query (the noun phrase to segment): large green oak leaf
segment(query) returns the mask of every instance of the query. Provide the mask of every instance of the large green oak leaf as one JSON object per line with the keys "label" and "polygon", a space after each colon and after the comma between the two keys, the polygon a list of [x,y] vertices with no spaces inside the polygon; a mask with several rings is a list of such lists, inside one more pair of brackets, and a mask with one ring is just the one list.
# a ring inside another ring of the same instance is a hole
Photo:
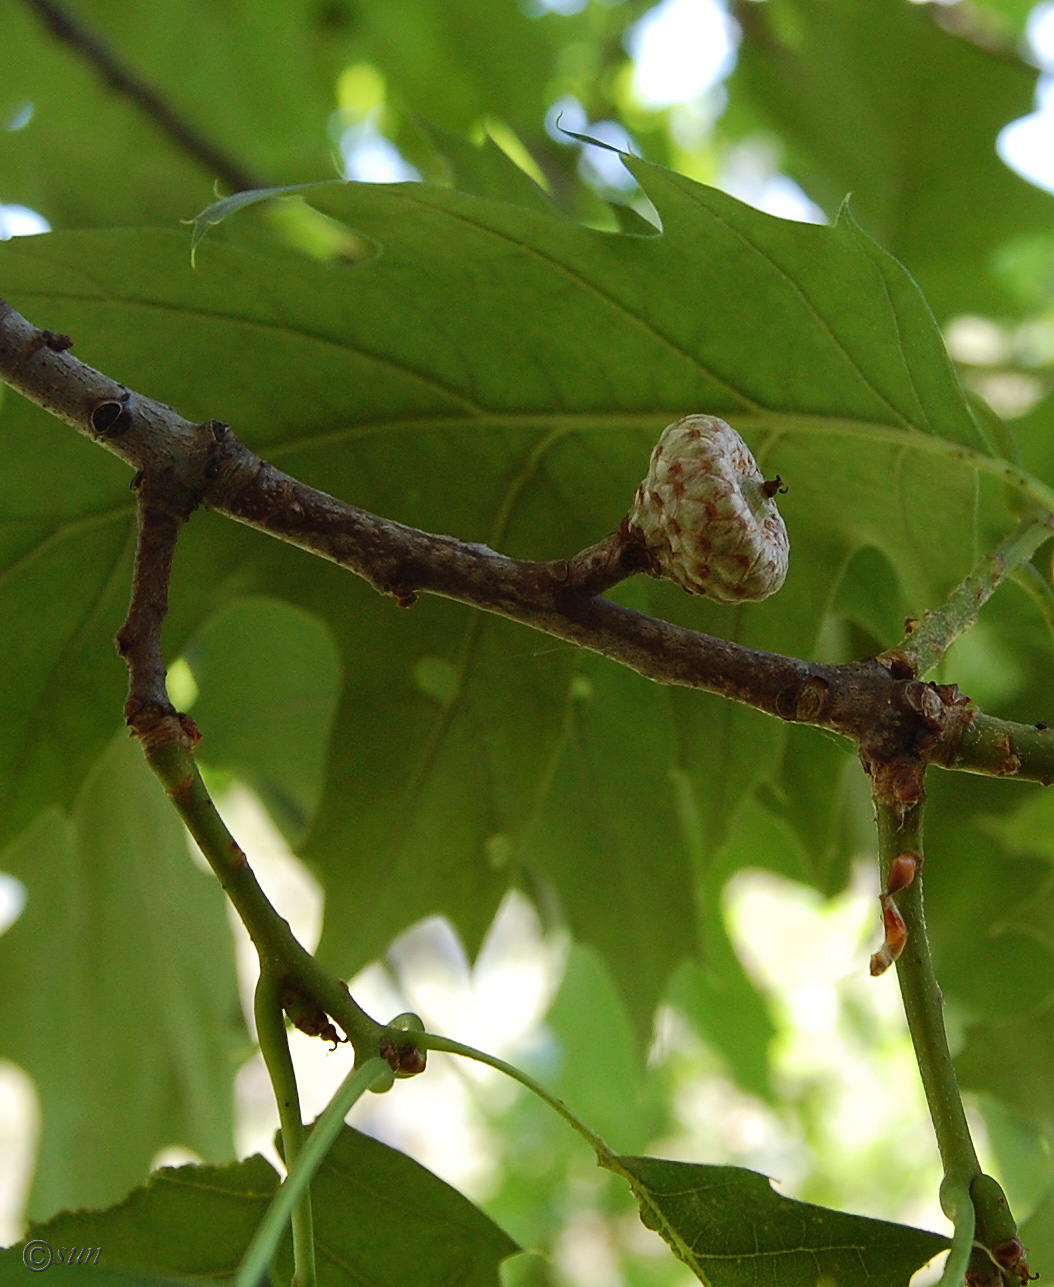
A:
{"label": "large green oak leaf", "polygon": [[[785,223],[673,173],[632,160],[663,222],[649,235],[603,233],[536,210],[420,185],[323,184],[307,195],[379,248],[366,263],[317,264],[240,237],[236,218],[203,242],[192,270],[183,237],[149,232],[60,234],[0,247],[0,289],[40,324],[71,333],[84,360],[197,418],[219,417],[275,463],[337,495],[394,518],[535,558],[568,555],[617,526],[663,424],[689,411],[720,412],[744,431],[768,475],[780,473],[791,489],[783,500],[794,552],[787,584],[776,600],[728,609],[649,582],[646,603],[658,615],[764,649],[811,656],[844,567],[859,547],[876,548],[897,571],[906,610],[920,614],[972,563],[977,472],[993,463],[925,303],[909,276],[845,215],[834,228]],[[189,523],[177,556],[165,646],[173,657],[227,599],[248,594],[285,599],[327,622],[345,676],[319,814],[302,850],[328,887],[323,958],[348,973],[376,955],[396,932],[428,913],[447,913],[473,950],[524,859],[523,837],[561,783],[553,769],[569,737],[568,704],[577,657],[518,626],[434,598],[402,611],[337,569],[206,513]],[[0,681],[0,788],[12,825],[75,791],[83,760],[110,730],[103,699],[117,709],[122,678],[107,641],[120,622],[132,518],[124,471],[11,395],[0,428],[6,569],[0,584],[0,619],[24,663]],[[679,774],[708,849],[719,844],[746,792],[781,765],[782,729],[759,715],[694,693],[674,691],[665,701],[670,752],[648,752]],[[681,906],[686,882],[680,858],[635,933],[659,937],[665,907]],[[630,682],[595,686],[609,727],[625,726],[642,700]],[[599,924],[580,927],[612,964],[621,923]],[[638,990],[637,1013],[681,956],[680,945]],[[648,871],[640,837],[621,827],[629,870]],[[594,860],[582,846],[583,868],[564,877],[584,889]],[[32,615],[48,583],[46,630]]]}

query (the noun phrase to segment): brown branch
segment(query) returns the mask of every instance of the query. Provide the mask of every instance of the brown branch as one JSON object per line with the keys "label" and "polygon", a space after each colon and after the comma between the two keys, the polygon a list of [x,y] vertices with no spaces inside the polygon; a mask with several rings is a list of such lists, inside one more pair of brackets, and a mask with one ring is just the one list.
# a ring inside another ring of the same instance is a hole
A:
{"label": "brown branch", "polygon": [[625,527],[572,559],[541,562],[510,559],[486,546],[423,532],[366,512],[296,480],[257,457],[220,423],[194,425],[163,405],[126,390],[69,354],[67,337],[49,338],[0,300],[0,379],[147,475],[225,515],[348,568],[406,606],[422,591],[441,595],[514,620],[607,657],[661,683],[699,688],[739,701],[782,719],[826,727],[856,742],[872,775],[883,774],[892,799],[911,805],[921,762],[1048,782],[1054,777],[1054,732],[1010,724],[1011,754],[1002,754],[1004,729],[989,736],[987,722],[953,685],[937,686],[916,681],[910,658],[898,652],[842,666],[822,665],[753,649],[667,623],[598,597],[600,592],[641,568],[641,555]]}
{"label": "brown branch", "polygon": [[[162,639],[174,553],[181,528],[198,504],[198,495],[172,480],[171,471],[156,473],[145,470],[136,475],[138,533],[130,607],[115,642],[129,669],[129,692],[124,718],[141,743],[147,761],[192,834],[246,928],[260,958],[261,975],[274,978],[284,1007],[297,1027],[311,1035],[340,1040],[328,1017],[336,1018],[362,1059],[376,1052],[380,1028],[353,1000],[345,986],[321,967],[301,945],[267,899],[239,845],[227,829],[205,787],[192,754],[199,735],[192,719],[175,711],[168,697]],[[133,419],[123,402],[108,401],[95,410],[95,432],[102,421],[110,432],[121,418]],[[202,483],[208,478],[207,466],[202,472]]]}
{"label": "brown branch", "polygon": [[187,155],[207,169],[235,191],[266,187],[266,183],[229,157],[192,125],[180,117],[146,81],[122,64],[107,44],[54,0],[22,0],[37,15],[55,38],[72,48],[95,69],[106,83],[129,99]]}
{"label": "brown branch", "polygon": [[168,608],[168,589],[174,553],[179,532],[188,514],[179,513],[169,506],[161,488],[159,499],[149,494],[156,489],[140,479],[137,513],[138,532],[131,599],[127,616],[114,641],[129,670],[129,692],[125,707],[125,720],[149,753],[158,738],[181,737],[181,730],[175,711],[167,695],[166,670],[161,641],[163,624]]}

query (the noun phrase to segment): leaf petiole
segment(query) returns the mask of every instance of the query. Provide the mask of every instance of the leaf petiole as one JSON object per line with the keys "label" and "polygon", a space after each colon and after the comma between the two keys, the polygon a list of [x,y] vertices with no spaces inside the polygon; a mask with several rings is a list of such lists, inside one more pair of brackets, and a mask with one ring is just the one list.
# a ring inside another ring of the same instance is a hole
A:
{"label": "leaf petiole", "polygon": [[[297,1084],[289,1049],[279,983],[271,971],[262,967],[254,998],[254,1014],[260,1047],[272,1086],[279,1113],[285,1162],[289,1172],[295,1168],[304,1144],[304,1133]],[[310,1190],[303,1193],[293,1211],[291,1220],[295,1271],[293,1287],[315,1287],[316,1275],[313,1222]]]}
{"label": "leaf petiole", "polygon": [[[546,1090],[544,1086],[524,1071],[494,1056],[451,1039],[427,1032],[412,1032],[412,1043],[420,1048],[458,1055],[487,1065],[503,1073],[523,1086],[545,1102],[573,1128],[590,1146],[601,1160],[605,1162],[613,1160],[617,1157],[604,1140],[575,1115],[563,1101]],[[400,1030],[394,1036],[404,1043],[408,1033]]]}
{"label": "leaf petiole", "polygon": [[279,1243],[298,1203],[340,1132],[347,1112],[367,1090],[391,1078],[391,1069],[383,1059],[375,1056],[350,1072],[312,1128],[296,1161],[290,1168],[286,1179],[278,1190],[245,1253],[235,1280],[235,1287],[256,1287],[265,1277]]}
{"label": "leaf petiole", "polygon": [[942,1209],[954,1225],[954,1231],[951,1247],[938,1287],[962,1287],[973,1250],[976,1221],[976,1213],[970,1194],[969,1184],[956,1180],[942,1185],[941,1194]]}

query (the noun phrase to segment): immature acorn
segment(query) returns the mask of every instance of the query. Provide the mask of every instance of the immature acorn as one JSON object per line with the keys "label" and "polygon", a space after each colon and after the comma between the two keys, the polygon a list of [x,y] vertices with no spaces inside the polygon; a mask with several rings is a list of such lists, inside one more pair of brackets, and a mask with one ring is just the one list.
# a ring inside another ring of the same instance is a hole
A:
{"label": "immature acorn", "polygon": [[790,540],[774,500],[781,479],[766,482],[745,442],[731,426],[717,417],[698,414],[685,417],[665,428],[652,454],[648,474],[639,487],[628,520],[629,530],[641,534],[652,559],[656,575],[675,581],[690,593],[705,594],[724,604],[763,600],[778,591],[786,578]]}

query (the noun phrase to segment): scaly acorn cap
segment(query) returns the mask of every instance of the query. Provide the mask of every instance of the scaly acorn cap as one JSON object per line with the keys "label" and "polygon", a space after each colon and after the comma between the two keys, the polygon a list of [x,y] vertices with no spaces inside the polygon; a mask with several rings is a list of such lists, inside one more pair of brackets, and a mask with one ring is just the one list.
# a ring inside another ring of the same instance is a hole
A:
{"label": "scaly acorn cap", "polygon": [[650,554],[655,575],[675,581],[691,594],[706,594],[724,604],[763,600],[778,591],[786,578],[790,540],[774,499],[780,480],[766,482],[745,442],[731,426],[717,417],[699,414],[687,416],[665,428],[652,454],[648,474],[639,487],[627,521],[631,533],[638,532]]}

